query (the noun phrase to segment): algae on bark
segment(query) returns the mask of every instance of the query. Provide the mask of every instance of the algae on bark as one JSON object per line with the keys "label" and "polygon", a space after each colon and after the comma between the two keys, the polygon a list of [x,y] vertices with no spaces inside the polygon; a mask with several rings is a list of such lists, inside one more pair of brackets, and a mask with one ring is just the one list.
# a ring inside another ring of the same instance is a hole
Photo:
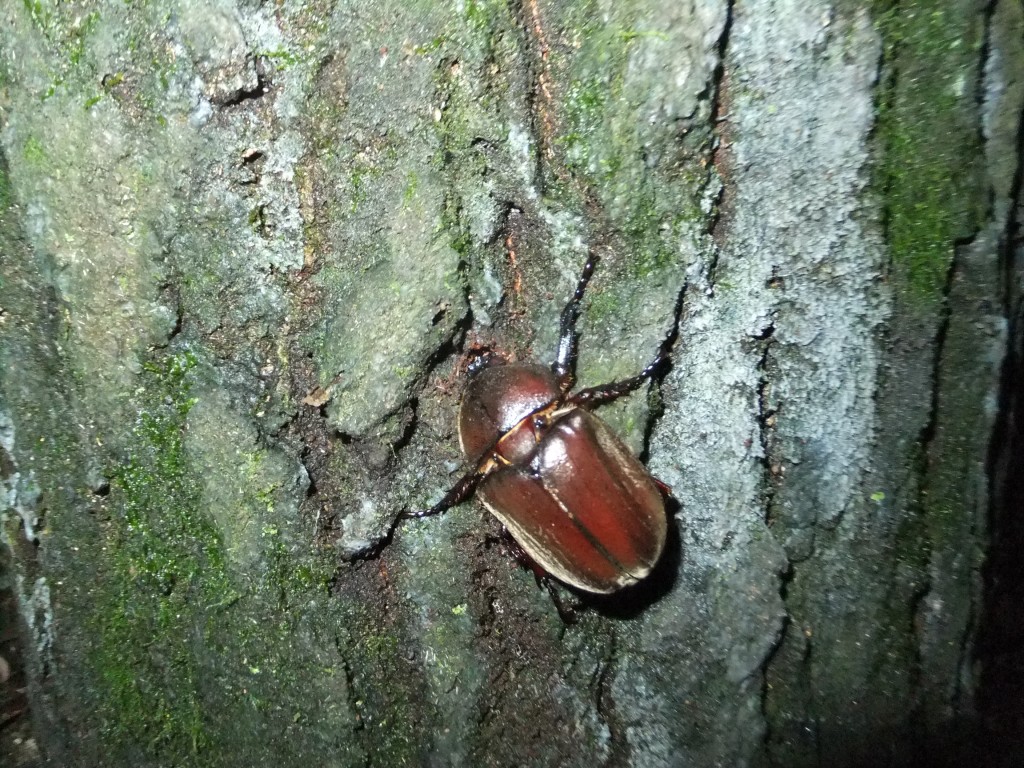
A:
{"label": "algae on bark", "polygon": [[[1009,214],[1007,170],[1018,167],[1010,72],[990,65],[1008,43],[986,33],[990,17],[972,4],[697,2],[309,0],[297,3],[173,0],[160,3],[32,0],[0,9],[0,359],[4,544],[11,549],[24,615],[36,733],[50,759],[68,765],[517,765],[835,764],[864,756],[890,736],[896,763],[925,735],[970,712],[970,649],[976,619],[986,445],[1003,339],[993,255]],[[395,524],[400,511],[432,504],[462,471],[454,424],[467,353],[485,348],[516,359],[551,360],[562,308],[589,249],[601,257],[581,318],[581,386],[632,375],[651,358],[687,285],[673,367],[649,389],[600,412],[673,490],[671,547],[645,588],[593,604],[569,627],[528,575],[511,564],[500,529],[471,503],[438,518]],[[990,97],[981,134],[980,86]]]}

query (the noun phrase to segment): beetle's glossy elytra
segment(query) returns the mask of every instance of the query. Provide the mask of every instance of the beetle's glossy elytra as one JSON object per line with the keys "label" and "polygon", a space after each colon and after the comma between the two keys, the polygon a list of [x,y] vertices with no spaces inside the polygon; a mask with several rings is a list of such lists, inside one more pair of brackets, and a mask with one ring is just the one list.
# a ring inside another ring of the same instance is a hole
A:
{"label": "beetle's glossy elytra", "polygon": [[487,368],[471,380],[460,408],[459,431],[463,451],[473,464],[478,464],[490,448],[495,466],[477,486],[477,495],[531,558],[558,580],[589,592],[607,593],[635,583],[649,574],[664,548],[667,528],[663,497],[645,468],[599,418],[578,406],[557,407],[561,394],[554,375],[543,366],[515,364]]}
{"label": "beetle's glossy elytra", "polygon": [[638,582],[650,573],[664,549],[667,531],[665,502],[659,486],[635,456],[590,409],[634,391],[659,371],[675,341],[685,288],[679,295],[672,328],[661,344],[654,359],[635,377],[572,393],[578,346],[576,326],[584,293],[597,259],[590,255],[574,293],[562,313],[558,349],[552,367],[520,363],[490,366],[476,373],[469,381],[460,407],[459,430],[461,448],[473,468],[436,504],[428,510],[406,514],[417,517],[439,513],[468,497],[474,490],[539,569],[571,586],[593,593],[610,593]]}

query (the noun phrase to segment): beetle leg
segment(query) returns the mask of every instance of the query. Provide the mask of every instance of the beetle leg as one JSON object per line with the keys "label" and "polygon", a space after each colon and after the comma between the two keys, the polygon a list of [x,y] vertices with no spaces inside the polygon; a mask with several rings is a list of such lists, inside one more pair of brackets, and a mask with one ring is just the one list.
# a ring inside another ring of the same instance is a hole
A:
{"label": "beetle leg", "polygon": [[501,466],[501,462],[495,460],[493,456],[488,456],[479,462],[476,468],[459,479],[436,504],[426,510],[404,510],[398,518],[421,518],[439,514],[469,498],[481,482],[496,469]]}
{"label": "beetle leg", "polygon": [[599,386],[583,389],[565,399],[565,404],[587,408],[592,408],[615,400],[634,391],[647,381],[657,375],[664,364],[668,361],[671,350],[677,338],[683,304],[688,284],[684,284],[677,300],[671,329],[662,341],[653,360],[637,375],[626,379]]}
{"label": "beetle leg", "polygon": [[522,567],[531,571],[535,578],[538,588],[542,587],[546,590],[562,621],[566,626],[575,624],[578,619],[577,611],[583,604],[568,605],[563,601],[550,574],[525,551],[504,526],[502,528],[505,540],[511,554]]}
{"label": "beetle leg", "polygon": [[663,496],[667,498],[673,497],[673,492],[670,486],[652,475],[651,478]]}
{"label": "beetle leg", "polygon": [[578,609],[584,605],[578,602],[573,605],[564,603],[551,578],[545,577],[542,582],[555,606],[561,620],[567,626],[573,625],[579,620]]}
{"label": "beetle leg", "polygon": [[561,313],[559,341],[556,358],[552,366],[552,370],[556,377],[562,393],[566,393],[572,389],[575,381],[575,370],[578,353],[578,343],[579,337],[576,328],[581,309],[581,304],[585,291],[598,260],[597,254],[590,251],[573,295]]}
{"label": "beetle leg", "polygon": [[438,502],[428,509],[420,510],[404,510],[399,517],[410,518],[421,518],[439,514],[460,503],[471,496],[478,484],[486,477],[486,473],[474,470],[461,478]]}
{"label": "beetle leg", "polygon": [[532,572],[538,587],[539,587],[548,579],[549,575],[547,571],[534,560],[504,526],[502,526],[502,532],[505,544],[512,556],[520,566]]}

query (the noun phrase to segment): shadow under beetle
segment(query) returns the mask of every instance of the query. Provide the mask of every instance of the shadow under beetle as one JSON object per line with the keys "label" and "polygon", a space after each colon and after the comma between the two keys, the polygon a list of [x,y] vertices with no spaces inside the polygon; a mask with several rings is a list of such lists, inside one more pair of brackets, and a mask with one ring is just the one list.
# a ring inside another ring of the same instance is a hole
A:
{"label": "shadow under beetle", "polygon": [[550,368],[534,363],[489,364],[472,371],[459,411],[460,446],[472,468],[431,509],[406,512],[404,517],[423,517],[440,513],[468,498],[475,491],[488,510],[501,522],[531,562],[539,579],[544,574],[585,592],[607,594],[635,584],[649,574],[665,548],[667,525],[664,494],[669,488],[655,479],[610,428],[589,410],[630,393],[657,374],[669,356],[677,334],[685,287],[680,293],[671,329],[652,360],[637,376],[573,393],[579,338],[576,328],[583,297],[598,258],[591,253],[561,317],[557,356]]}

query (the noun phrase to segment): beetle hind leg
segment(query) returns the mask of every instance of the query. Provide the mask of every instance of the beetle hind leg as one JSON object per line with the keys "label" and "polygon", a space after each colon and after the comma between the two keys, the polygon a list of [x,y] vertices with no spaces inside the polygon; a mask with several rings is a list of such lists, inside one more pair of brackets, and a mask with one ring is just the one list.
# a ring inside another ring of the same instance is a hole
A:
{"label": "beetle hind leg", "polygon": [[532,558],[512,536],[506,528],[502,525],[502,533],[511,554],[520,566],[532,572],[539,588],[544,588],[547,592],[558,613],[560,618],[565,625],[573,625],[578,621],[580,609],[585,606],[581,601],[570,605],[564,601],[555,584],[555,580],[537,561]]}
{"label": "beetle hind leg", "polygon": [[581,609],[585,607],[583,603],[578,601],[571,603],[564,602],[561,595],[555,586],[554,581],[551,577],[546,577],[541,581],[555,607],[560,619],[567,627],[576,624],[579,619],[579,613]]}

